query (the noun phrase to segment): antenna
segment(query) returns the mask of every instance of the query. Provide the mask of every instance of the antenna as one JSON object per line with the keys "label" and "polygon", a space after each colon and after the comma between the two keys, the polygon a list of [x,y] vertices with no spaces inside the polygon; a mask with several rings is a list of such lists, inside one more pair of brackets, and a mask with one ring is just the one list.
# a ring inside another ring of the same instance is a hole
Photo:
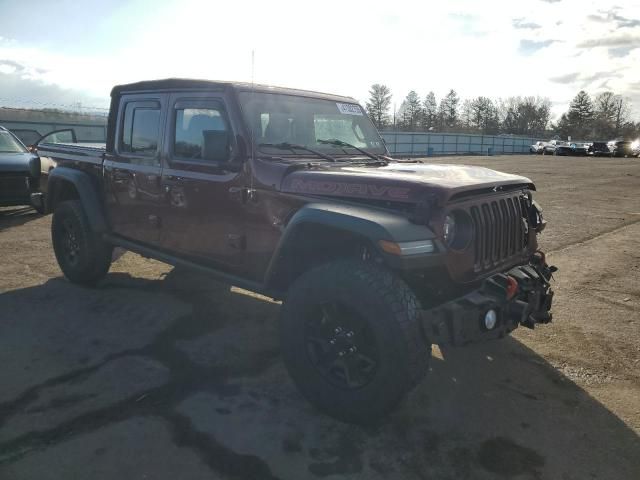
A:
{"label": "antenna", "polygon": [[255,62],[255,50],[252,49],[251,54],[251,81],[252,87],[253,89],[254,82]]}
{"label": "antenna", "polygon": [[[254,194],[254,178],[255,158],[255,120],[250,118],[250,131],[251,153],[251,160],[250,185],[248,195],[247,194],[248,199],[252,199]],[[255,49],[252,49],[251,54],[251,86],[250,105],[254,104],[253,103],[255,90],[254,78],[255,68]],[[248,110],[251,112],[251,109]]]}

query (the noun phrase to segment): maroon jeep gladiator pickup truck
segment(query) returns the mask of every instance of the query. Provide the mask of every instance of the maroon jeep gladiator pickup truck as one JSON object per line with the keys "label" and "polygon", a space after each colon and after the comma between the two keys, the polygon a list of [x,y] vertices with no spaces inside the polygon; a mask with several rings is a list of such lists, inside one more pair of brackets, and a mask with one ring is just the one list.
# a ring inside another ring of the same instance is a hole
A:
{"label": "maroon jeep gladiator pickup truck", "polygon": [[304,395],[321,410],[343,420],[362,423],[374,421],[392,409],[427,372],[432,344],[457,346],[503,337],[521,324],[528,327],[551,321],[552,291],[549,284],[555,268],[548,266],[535,238],[545,227],[541,210],[532,197],[533,183],[527,178],[477,167],[434,164],[389,158],[385,144],[360,105],[352,98],[306,91],[238,83],[169,79],[116,86],[112,92],[105,148],[46,143],[38,145],[39,155],[57,165],[50,173],[45,196],[32,199],[53,213],[51,242],[63,274],[74,283],[96,285],[108,272],[115,246],[172,264],[205,271],[227,282],[283,301],[279,330],[283,358],[293,380]]}

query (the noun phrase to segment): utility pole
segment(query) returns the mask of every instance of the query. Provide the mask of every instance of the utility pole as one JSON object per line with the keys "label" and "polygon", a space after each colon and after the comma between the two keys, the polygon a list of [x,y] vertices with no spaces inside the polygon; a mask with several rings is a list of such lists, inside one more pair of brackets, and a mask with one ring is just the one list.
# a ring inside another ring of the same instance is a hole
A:
{"label": "utility pole", "polygon": [[396,129],[396,104],[394,101],[393,112],[393,122],[394,132]]}

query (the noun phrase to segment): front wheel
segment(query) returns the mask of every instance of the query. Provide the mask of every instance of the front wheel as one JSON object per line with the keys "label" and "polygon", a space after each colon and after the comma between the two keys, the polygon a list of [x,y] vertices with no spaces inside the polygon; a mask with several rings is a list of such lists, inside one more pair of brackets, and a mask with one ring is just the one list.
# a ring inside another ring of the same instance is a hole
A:
{"label": "front wheel", "polygon": [[431,348],[422,335],[418,320],[418,301],[404,281],[389,271],[375,265],[357,261],[339,261],[318,267],[302,275],[290,289],[281,312],[280,333],[284,361],[291,376],[303,395],[319,409],[341,420],[356,423],[369,423],[377,421],[394,408],[427,372]]}
{"label": "front wheel", "polygon": [[71,282],[86,285],[93,285],[106,276],[111,264],[112,246],[103,241],[100,236],[92,231],[80,200],[70,200],[62,202],[56,206],[53,216],[51,229],[54,252],[59,265],[64,274]]}

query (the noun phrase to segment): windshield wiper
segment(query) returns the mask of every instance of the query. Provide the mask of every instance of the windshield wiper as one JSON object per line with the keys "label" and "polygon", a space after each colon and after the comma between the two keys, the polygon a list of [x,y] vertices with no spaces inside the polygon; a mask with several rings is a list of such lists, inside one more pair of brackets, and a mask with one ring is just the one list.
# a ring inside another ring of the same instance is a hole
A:
{"label": "windshield wiper", "polygon": [[368,151],[356,146],[338,139],[318,139],[316,143],[352,148],[361,153],[378,162],[383,161],[386,163],[388,159],[388,157],[382,155],[374,154]]}
{"label": "windshield wiper", "polygon": [[279,143],[260,143],[257,147],[271,147],[283,150],[290,150],[294,152],[297,150],[302,150],[307,151],[320,157],[332,162],[336,162],[335,158],[331,156],[302,145],[294,144],[286,142]]}

